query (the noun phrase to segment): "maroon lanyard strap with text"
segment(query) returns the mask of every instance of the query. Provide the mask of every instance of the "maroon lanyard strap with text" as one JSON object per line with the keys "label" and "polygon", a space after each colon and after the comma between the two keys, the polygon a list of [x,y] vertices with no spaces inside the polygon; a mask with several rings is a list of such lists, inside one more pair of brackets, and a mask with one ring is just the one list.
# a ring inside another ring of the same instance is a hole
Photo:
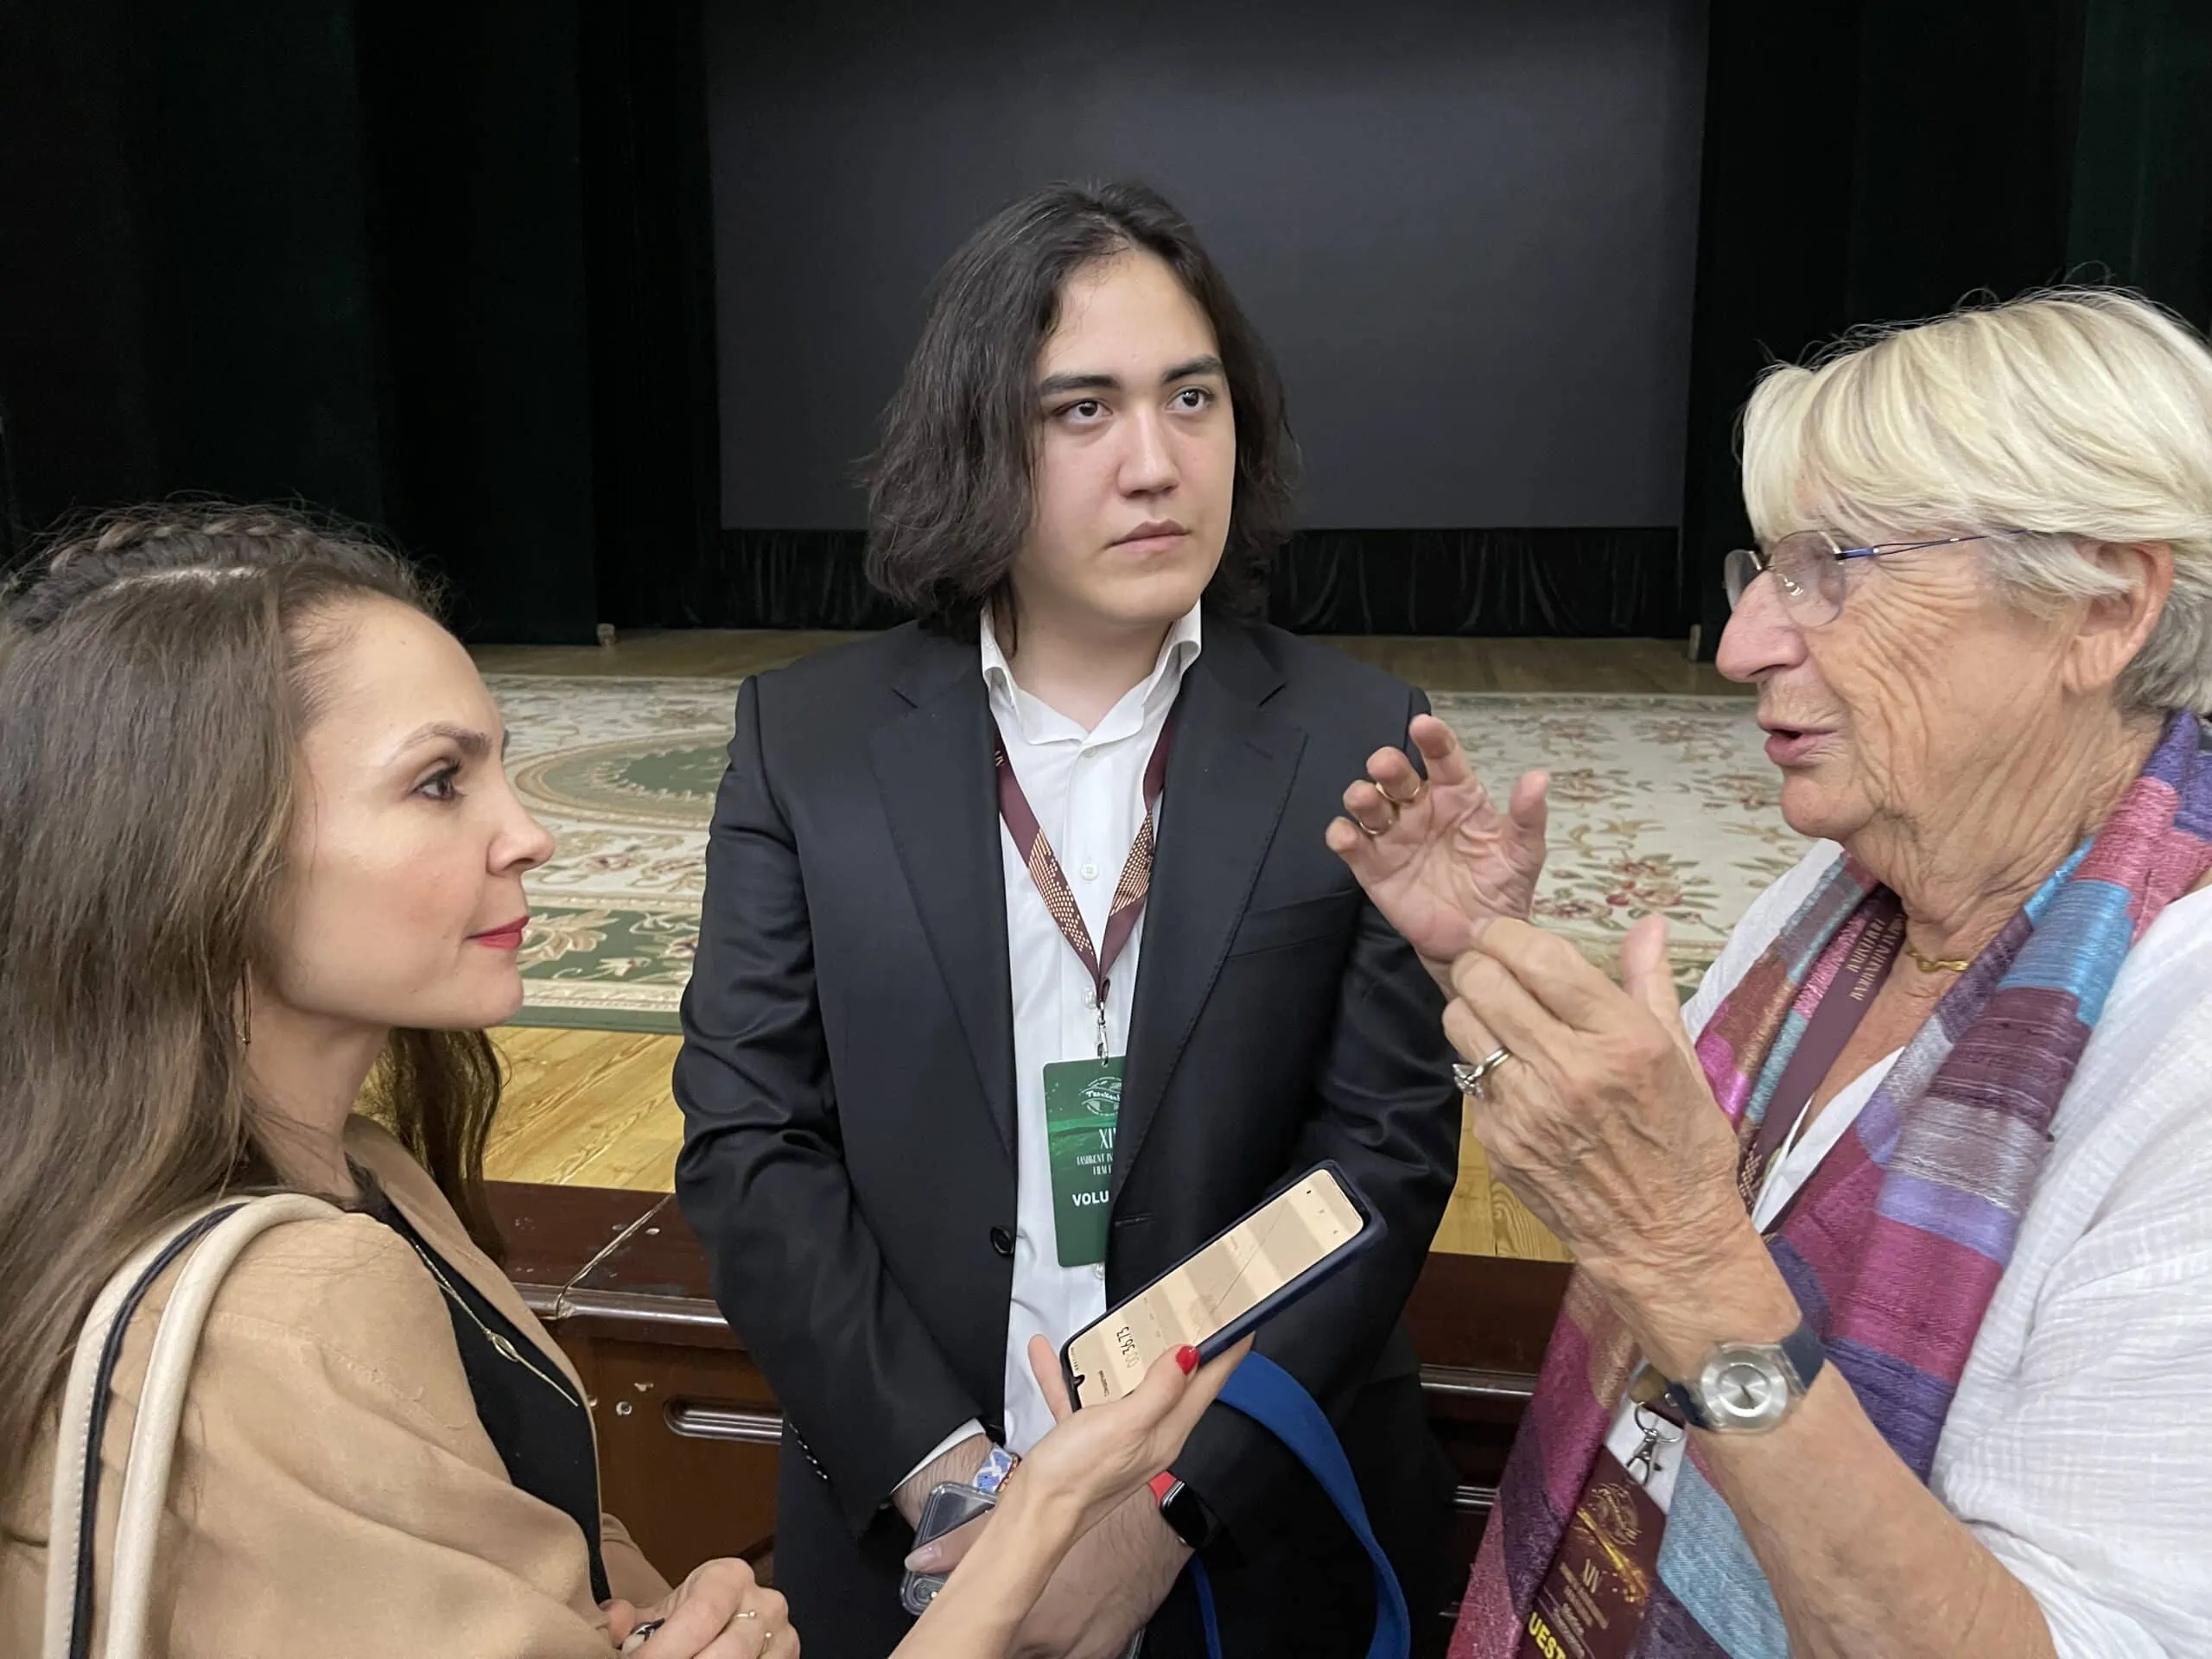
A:
{"label": "maroon lanyard strap with text", "polygon": [[1154,848],[1154,811],[1163,790],[1173,725],[1173,711],[1158,736],[1143,775],[1144,816],[1130,848],[1113,897],[1102,946],[1096,950],[1056,855],[1022,790],[1011,763],[1003,735],[995,728],[995,761],[1001,815],[1051,916],[1092,979],[1096,995],[1099,1058],[1106,1058],[1106,1010],[1109,974],[1134,931],[1148,893]]}
{"label": "maroon lanyard strap with text", "polygon": [[1754,1139],[1740,1163],[1738,1185],[1747,1207],[1755,1208],[1769,1166],[1802,1117],[1806,1108],[1851,1039],[1899,953],[1905,931],[1904,913],[1897,898],[1885,891],[1870,899],[1867,923],[1817,1004],[1770,1099]]}

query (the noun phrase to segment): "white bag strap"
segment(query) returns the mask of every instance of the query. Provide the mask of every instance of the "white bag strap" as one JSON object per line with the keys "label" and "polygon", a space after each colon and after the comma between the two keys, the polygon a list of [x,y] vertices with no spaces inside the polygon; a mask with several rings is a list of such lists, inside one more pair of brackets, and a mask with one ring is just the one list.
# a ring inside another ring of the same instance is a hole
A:
{"label": "white bag strap", "polygon": [[43,1659],[89,1659],[96,1562],[91,1560],[108,1389],[130,1318],[150,1286],[185,1250],[194,1251],[159,1319],[132,1433],[117,1528],[105,1659],[143,1659],[155,1554],[181,1415],[200,1331],[220,1283],[239,1253],[260,1233],[283,1222],[338,1214],[329,1203],[302,1194],[281,1194],[213,1205],[186,1218],[132,1256],[101,1291],[80,1331],[61,1405],[49,1524]]}

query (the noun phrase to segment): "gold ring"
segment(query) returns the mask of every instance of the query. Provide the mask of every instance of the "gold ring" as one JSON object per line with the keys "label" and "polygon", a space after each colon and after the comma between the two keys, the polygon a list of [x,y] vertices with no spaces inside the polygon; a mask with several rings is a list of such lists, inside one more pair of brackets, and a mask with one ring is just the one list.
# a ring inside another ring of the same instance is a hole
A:
{"label": "gold ring", "polygon": [[1402,802],[1391,796],[1378,783],[1374,785],[1379,794],[1395,809],[1413,806],[1421,799],[1427,781],[1426,778],[1417,774],[1414,789],[1411,795]]}
{"label": "gold ring", "polygon": [[1401,809],[1399,804],[1376,786],[1376,791],[1389,808],[1389,820],[1380,829],[1371,827],[1356,815],[1351,815],[1351,820],[1361,832],[1371,839],[1379,837],[1395,826],[1399,819]]}

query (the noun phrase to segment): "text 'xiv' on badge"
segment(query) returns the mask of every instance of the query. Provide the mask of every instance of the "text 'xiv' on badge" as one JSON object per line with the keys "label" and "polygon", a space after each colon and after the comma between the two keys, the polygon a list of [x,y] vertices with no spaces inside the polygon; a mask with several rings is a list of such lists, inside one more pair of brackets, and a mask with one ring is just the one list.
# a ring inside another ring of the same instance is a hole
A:
{"label": "text 'xiv' on badge", "polygon": [[1122,1086],[1123,1057],[1104,1058],[1055,1063],[1043,1067],[1048,1153],[1052,1182],[1058,1262],[1065,1268],[1103,1263],[1105,1253],[1116,1132]]}

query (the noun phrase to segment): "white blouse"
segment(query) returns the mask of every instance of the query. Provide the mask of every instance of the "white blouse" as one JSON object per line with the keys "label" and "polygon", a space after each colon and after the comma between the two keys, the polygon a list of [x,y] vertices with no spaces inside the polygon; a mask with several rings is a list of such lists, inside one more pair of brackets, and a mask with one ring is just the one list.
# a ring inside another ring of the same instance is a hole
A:
{"label": "white blouse", "polygon": [[[2063,1659],[2212,1654],[2212,889],[2171,903],[2127,957],[2053,1122],[2053,1147],[1977,1338],[1936,1452],[1930,1489],[2037,1597]],[[1825,842],[1753,903],[1683,1014],[1697,1033],[1841,853]],[[1898,1056],[1892,1052],[1844,1088],[1770,1169],[1754,1217],[1765,1226],[1849,1128]],[[1681,1451],[1662,1446],[1648,1489],[1663,1508],[1671,1495]],[[1624,1406],[1607,1443],[1625,1461],[1644,1440]]]}

